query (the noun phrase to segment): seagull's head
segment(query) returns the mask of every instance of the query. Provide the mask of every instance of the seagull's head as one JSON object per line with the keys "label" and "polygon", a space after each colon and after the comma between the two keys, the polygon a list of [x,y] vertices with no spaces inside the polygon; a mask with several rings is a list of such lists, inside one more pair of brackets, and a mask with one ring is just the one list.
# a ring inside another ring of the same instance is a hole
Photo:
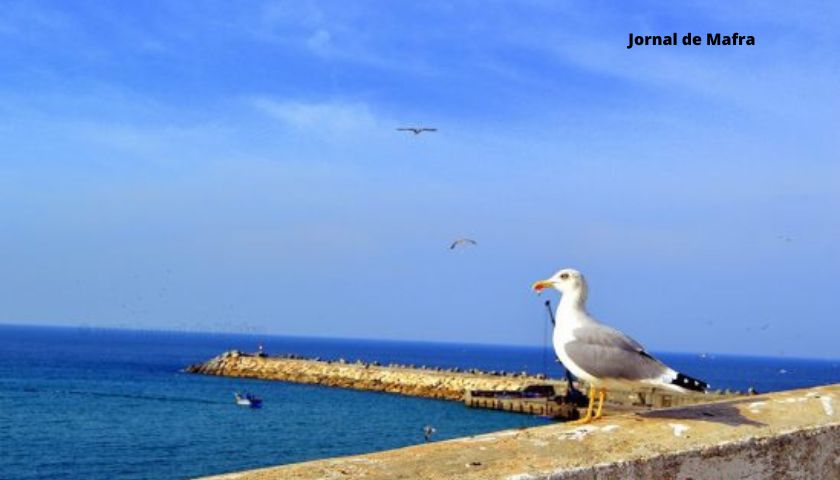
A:
{"label": "seagull's head", "polygon": [[532,288],[535,292],[540,293],[547,288],[553,288],[564,294],[576,292],[585,292],[586,288],[586,282],[582,274],[578,271],[570,268],[566,268],[559,271],[547,279],[538,281],[533,284]]}

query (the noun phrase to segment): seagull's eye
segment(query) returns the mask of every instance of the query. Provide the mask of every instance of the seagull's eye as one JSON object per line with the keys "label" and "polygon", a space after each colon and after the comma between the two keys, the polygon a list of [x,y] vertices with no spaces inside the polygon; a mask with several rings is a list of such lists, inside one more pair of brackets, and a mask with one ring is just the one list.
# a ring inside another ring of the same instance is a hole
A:
{"label": "seagull's eye", "polygon": [[563,280],[567,280],[569,278],[569,274],[567,273],[562,273],[560,276],[561,279]]}

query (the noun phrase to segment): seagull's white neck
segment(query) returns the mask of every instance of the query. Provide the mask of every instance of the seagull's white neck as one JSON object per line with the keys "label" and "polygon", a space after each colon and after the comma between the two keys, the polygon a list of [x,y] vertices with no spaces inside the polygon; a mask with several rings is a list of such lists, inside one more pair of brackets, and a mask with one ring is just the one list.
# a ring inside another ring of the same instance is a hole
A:
{"label": "seagull's white neck", "polygon": [[588,291],[586,283],[581,278],[581,283],[575,288],[571,288],[567,291],[563,292],[557,308],[558,315],[565,313],[585,313]]}
{"label": "seagull's white neck", "polygon": [[586,301],[587,293],[585,287],[563,293],[556,309],[555,319],[554,336],[556,341],[558,334],[562,337],[577,328],[587,324],[592,321],[586,311]]}
{"label": "seagull's white neck", "polygon": [[558,305],[558,310],[562,310],[567,311],[571,310],[576,311],[586,311],[586,306],[587,294],[585,290],[575,290],[577,291],[567,292],[562,294],[560,301]]}

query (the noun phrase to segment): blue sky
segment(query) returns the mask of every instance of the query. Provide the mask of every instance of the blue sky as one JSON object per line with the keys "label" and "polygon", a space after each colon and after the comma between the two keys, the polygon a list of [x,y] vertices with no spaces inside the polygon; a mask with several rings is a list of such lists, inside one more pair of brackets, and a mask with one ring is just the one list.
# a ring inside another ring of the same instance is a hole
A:
{"label": "blue sky", "polygon": [[[840,245],[840,90],[840,10],[829,2],[705,2],[701,4],[585,2],[379,2],[37,2],[0,2],[0,253],[2,260],[0,322],[527,344],[541,344],[545,315],[528,285],[562,267],[580,268],[591,282],[590,310],[602,320],[631,334],[652,350],[837,357]],[[756,36],[755,47],[658,47],[626,49],[628,34],[667,34],[744,33]],[[404,124],[434,125],[441,131],[416,138],[393,130]],[[480,245],[450,252],[447,243],[466,234]]]}

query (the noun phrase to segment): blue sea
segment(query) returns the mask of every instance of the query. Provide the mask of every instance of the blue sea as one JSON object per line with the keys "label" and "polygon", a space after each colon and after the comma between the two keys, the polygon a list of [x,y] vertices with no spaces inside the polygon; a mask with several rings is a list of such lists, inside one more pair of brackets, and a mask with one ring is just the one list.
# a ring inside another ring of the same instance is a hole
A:
{"label": "blue sea", "polygon": [[[201,362],[231,348],[253,352],[261,342],[269,354],[291,353],[326,358],[493,370],[543,372],[562,377],[562,368],[553,363],[553,354],[540,348],[239,335],[44,327],[0,326],[0,480],[51,479],[179,479],[341,455],[356,454],[423,443],[422,426],[429,424],[437,429],[434,440],[543,424],[548,420],[517,414],[465,408],[461,403],[286,383],[192,375],[180,371],[188,364]],[[660,357],[675,368],[708,381],[715,387],[744,390],[751,386],[762,392],[840,382],[840,361],[660,353]],[[265,399],[261,411],[234,406],[232,391],[250,390]]]}

